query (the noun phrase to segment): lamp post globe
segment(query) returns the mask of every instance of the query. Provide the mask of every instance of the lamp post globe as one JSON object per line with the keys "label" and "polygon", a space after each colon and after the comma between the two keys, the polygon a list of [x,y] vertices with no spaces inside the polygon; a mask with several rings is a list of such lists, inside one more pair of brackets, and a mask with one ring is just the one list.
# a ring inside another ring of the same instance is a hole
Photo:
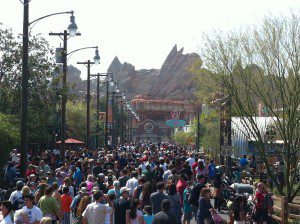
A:
{"label": "lamp post globe", "polygon": [[70,23],[67,29],[68,29],[69,34],[72,38],[73,37],[76,35],[77,31],[78,28],[76,23],[75,22],[75,18],[72,12],[72,15],[70,17]]}
{"label": "lamp post globe", "polygon": [[97,48],[95,51],[95,55],[93,59],[94,60],[94,64],[100,64],[100,60],[99,51]]}

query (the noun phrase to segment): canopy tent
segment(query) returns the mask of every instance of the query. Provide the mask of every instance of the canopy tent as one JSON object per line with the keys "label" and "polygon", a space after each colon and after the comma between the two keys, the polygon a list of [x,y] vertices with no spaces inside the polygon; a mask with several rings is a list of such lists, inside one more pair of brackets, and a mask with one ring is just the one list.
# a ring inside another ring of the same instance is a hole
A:
{"label": "canopy tent", "polygon": [[[65,140],[65,144],[84,144],[84,142],[82,142],[82,141],[71,138]],[[56,144],[61,144],[61,141],[57,141]]]}

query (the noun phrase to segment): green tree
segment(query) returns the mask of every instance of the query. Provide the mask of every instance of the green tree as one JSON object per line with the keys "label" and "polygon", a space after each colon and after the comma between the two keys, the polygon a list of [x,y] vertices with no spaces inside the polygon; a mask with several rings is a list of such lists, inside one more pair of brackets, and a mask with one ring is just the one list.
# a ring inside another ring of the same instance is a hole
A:
{"label": "green tree", "polygon": [[[67,118],[66,116],[67,124],[67,133],[68,137],[71,137],[76,138],[82,141],[86,141],[86,105],[84,102],[76,101],[68,101],[67,106]],[[91,137],[94,138],[95,136],[96,122],[95,109],[91,108],[90,112],[91,116],[91,121],[90,119],[91,125]],[[100,126],[101,127],[103,131],[103,125],[101,121]]]}
{"label": "green tree", "polygon": [[19,124],[18,120],[15,116],[7,115],[0,113],[0,150],[1,154],[0,161],[0,181],[2,184],[3,176],[3,168],[8,160],[9,153],[10,153],[13,148],[17,145],[20,139],[19,132]]}
{"label": "green tree", "polygon": [[[232,106],[231,110],[234,115],[240,117],[242,124],[246,130],[243,134],[249,139],[256,140],[260,157],[266,165],[267,171],[275,184],[279,193],[286,196],[290,203],[300,190],[300,184],[297,179],[298,172],[296,168],[299,163],[300,142],[300,115],[299,111],[300,99],[300,24],[300,17],[292,13],[289,17],[273,18],[275,17],[267,17],[262,25],[242,31],[205,37],[204,59],[205,65],[209,72],[202,76],[201,79],[208,79],[207,84],[211,84],[212,91],[221,90],[225,95],[231,99]],[[279,182],[275,174],[271,169],[268,159],[267,151],[270,139],[265,134],[261,132],[256,118],[257,114],[257,107],[258,103],[262,103],[265,107],[272,121],[272,126],[275,127],[276,135],[273,140],[281,140],[283,143],[282,147],[278,147],[278,154],[283,160],[286,172],[285,171],[286,188]]]}
{"label": "green tree", "polygon": [[193,131],[189,132],[180,131],[176,131],[173,136],[173,139],[177,144],[182,146],[185,147],[189,146],[195,142],[194,133]]}
{"label": "green tree", "polygon": [[[48,42],[43,38],[39,36],[31,36],[29,46],[29,99],[28,128],[29,142],[34,143],[46,143],[49,135],[49,126],[51,126],[52,106],[56,102],[53,102],[51,87],[51,74],[55,67],[51,54],[52,50],[49,46]],[[11,29],[5,28],[0,24],[0,112],[5,114],[16,115],[16,117],[20,117],[21,95],[21,78],[22,56],[22,40],[21,35],[14,34]]]}

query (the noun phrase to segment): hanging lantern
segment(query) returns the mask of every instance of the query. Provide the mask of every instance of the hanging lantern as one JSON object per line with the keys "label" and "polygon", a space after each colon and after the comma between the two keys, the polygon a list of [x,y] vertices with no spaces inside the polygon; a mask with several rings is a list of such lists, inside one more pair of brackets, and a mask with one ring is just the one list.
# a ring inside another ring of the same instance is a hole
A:
{"label": "hanging lantern", "polygon": [[56,48],[55,53],[55,57],[56,63],[63,63],[63,56],[64,48]]}

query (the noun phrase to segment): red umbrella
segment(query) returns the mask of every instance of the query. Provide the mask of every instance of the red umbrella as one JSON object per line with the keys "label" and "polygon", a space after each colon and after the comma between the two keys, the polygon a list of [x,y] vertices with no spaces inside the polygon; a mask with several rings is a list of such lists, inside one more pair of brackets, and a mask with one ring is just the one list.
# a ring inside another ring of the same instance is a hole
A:
{"label": "red umbrella", "polygon": [[[82,141],[71,138],[65,140],[65,144],[84,144],[84,142],[82,142]],[[61,141],[57,141],[56,144],[61,144]]]}

